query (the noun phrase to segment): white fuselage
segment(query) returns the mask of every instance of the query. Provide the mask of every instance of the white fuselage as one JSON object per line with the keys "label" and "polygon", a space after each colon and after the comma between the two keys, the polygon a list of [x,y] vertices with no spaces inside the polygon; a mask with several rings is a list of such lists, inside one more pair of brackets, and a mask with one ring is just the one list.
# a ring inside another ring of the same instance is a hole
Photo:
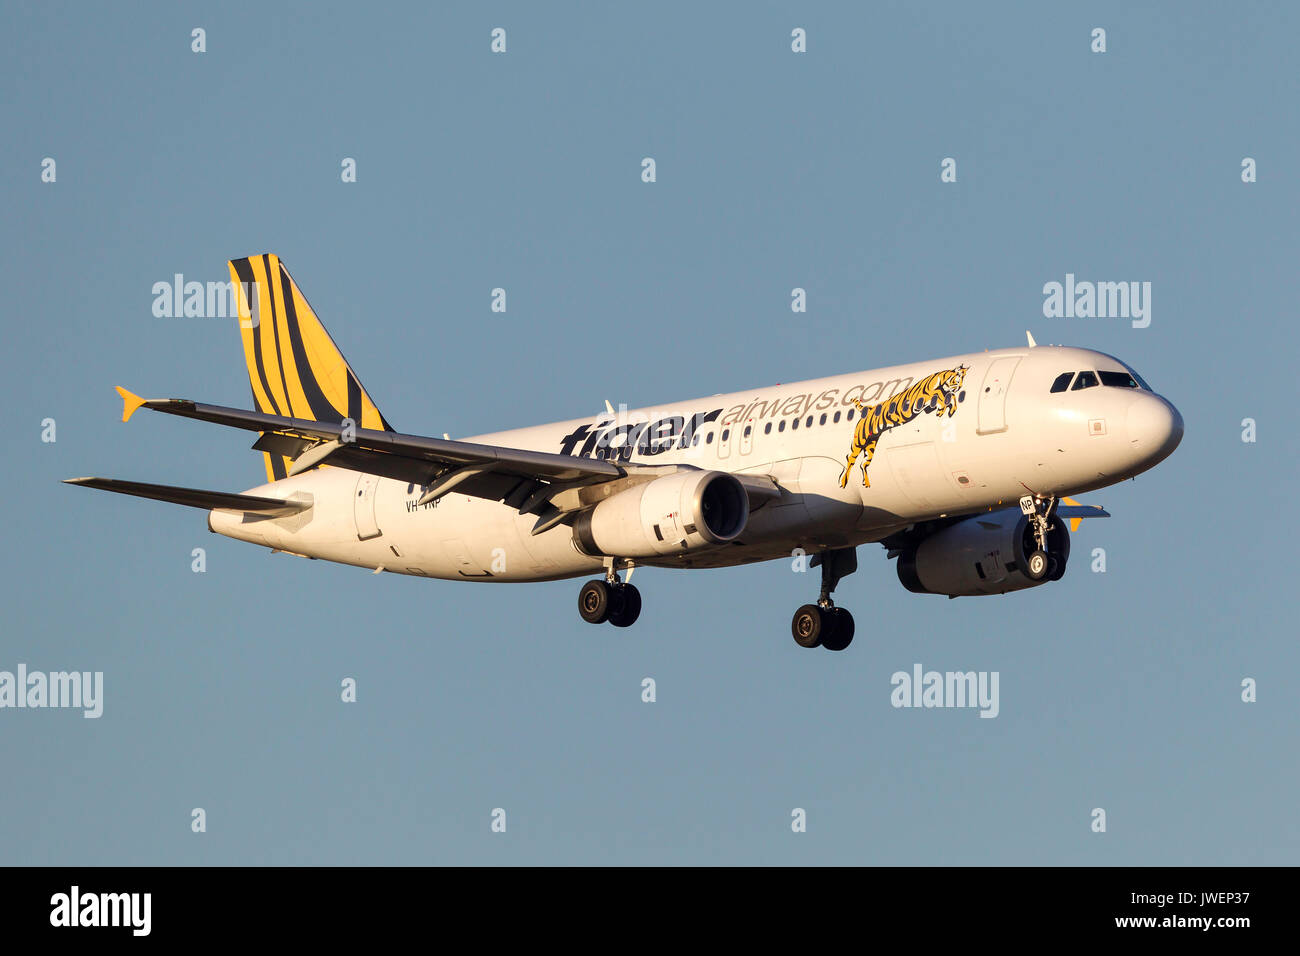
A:
{"label": "white fuselage", "polygon": [[[675,465],[771,477],[783,493],[755,510],[739,540],[719,548],[638,562],[679,568],[728,566],[787,556],[797,547],[809,553],[873,542],[921,520],[1013,507],[1023,494],[1071,495],[1106,486],[1146,470],[1171,453],[1183,430],[1174,406],[1147,389],[1100,386],[1055,392],[1050,387],[1063,372],[1128,370],[1115,358],[1083,349],[1044,346],[992,351],[751,390],[467,438],[472,442],[654,465]],[[208,524],[217,533],[301,555],[387,571],[456,580],[535,581],[589,575],[602,569],[602,560],[580,553],[566,524],[532,536],[536,519],[505,504],[453,492],[420,507],[421,486],[327,466],[253,489],[248,494],[285,498],[310,494],[312,507],[291,517],[263,518],[213,511]],[[961,400],[952,415],[919,414],[882,432],[864,485],[861,454],[840,487],[863,407],[891,398],[936,371],[966,365]],[[635,448],[623,448],[629,432]]]}

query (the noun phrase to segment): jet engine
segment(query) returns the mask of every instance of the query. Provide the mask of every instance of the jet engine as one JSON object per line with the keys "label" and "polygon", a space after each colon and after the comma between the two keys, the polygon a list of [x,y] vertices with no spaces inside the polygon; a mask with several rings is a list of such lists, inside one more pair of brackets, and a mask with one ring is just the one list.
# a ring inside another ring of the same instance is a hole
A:
{"label": "jet engine", "polygon": [[618,492],[580,515],[573,525],[573,539],[578,551],[594,557],[609,556],[623,558],[650,557],[701,550],[726,544],[740,535],[746,526],[749,510],[748,494],[739,480],[726,472],[694,470],[668,474]]}
{"label": "jet engine", "polygon": [[945,594],[951,597],[1001,594],[1037,586],[1063,576],[1070,551],[1069,535],[1061,518],[1053,518],[1047,537],[1047,563],[1043,574],[1035,578],[1030,572],[1029,557],[1038,550],[1029,518],[1014,508],[960,520],[904,547],[898,558],[897,571],[900,581],[908,590],[919,593]]}

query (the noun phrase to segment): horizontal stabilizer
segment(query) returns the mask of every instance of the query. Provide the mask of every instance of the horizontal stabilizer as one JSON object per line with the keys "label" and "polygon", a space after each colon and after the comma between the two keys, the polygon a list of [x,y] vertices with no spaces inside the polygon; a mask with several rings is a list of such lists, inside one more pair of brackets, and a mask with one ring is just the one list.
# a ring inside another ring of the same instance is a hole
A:
{"label": "horizontal stabilizer", "polygon": [[100,489],[117,493],[164,501],[202,509],[254,514],[270,517],[281,517],[295,514],[312,506],[310,501],[280,499],[203,490],[94,477],[65,479],[66,483]]}

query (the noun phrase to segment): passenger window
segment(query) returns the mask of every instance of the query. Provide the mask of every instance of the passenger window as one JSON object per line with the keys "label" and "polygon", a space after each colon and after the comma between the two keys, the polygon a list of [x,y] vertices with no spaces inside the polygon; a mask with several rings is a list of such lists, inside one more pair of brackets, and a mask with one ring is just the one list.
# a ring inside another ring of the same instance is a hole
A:
{"label": "passenger window", "polygon": [[819,424],[821,425],[825,425],[827,421],[827,416],[824,412],[820,417]]}
{"label": "passenger window", "polygon": [[749,438],[752,431],[752,427],[747,424],[744,430],[743,437]]}
{"label": "passenger window", "polygon": [[720,440],[724,442],[729,440],[730,434],[730,429],[724,429],[721,435]]}
{"label": "passenger window", "polygon": [[1081,371],[1073,386],[1072,390],[1078,390],[1093,387],[1098,385],[1097,375],[1091,371]]}
{"label": "passenger window", "polygon": [[781,420],[778,424],[778,432],[784,432],[786,425],[786,420]]}
{"label": "passenger window", "polygon": [[1099,374],[1102,386],[1129,388],[1137,388],[1139,387],[1133,376],[1126,372],[1100,371]]}
{"label": "passenger window", "polygon": [[850,408],[847,412],[846,420],[851,421],[854,419],[856,408]]}
{"label": "passenger window", "polygon": [[1051,385],[1050,392],[1055,393],[1063,392],[1067,390],[1069,384],[1075,373],[1071,372],[1065,372],[1058,376]]}
{"label": "passenger window", "polygon": [[764,434],[770,434],[772,429],[772,424],[769,422],[765,424]]}
{"label": "passenger window", "polygon": [[841,419],[841,411],[835,411],[833,418],[833,423],[839,423]]}
{"label": "passenger window", "polygon": [[814,417],[810,415],[807,419],[806,424],[805,422],[806,427],[812,427],[814,419]]}
{"label": "passenger window", "polygon": [[791,428],[796,430],[799,426],[799,419],[792,419]]}

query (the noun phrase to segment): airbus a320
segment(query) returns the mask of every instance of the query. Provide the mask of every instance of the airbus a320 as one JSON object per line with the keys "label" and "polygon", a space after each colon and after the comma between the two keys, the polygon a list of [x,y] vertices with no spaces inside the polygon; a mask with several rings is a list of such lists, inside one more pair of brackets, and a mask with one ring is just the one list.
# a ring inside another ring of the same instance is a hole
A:
{"label": "airbus a320", "polygon": [[138,407],[260,433],[253,447],[264,454],[267,482],[238,494],[100,478],[69,479],[70,483],[205,509],[210,531],[279,551],[387,572],[478,583],[535,582],[595,575],[578,592],[579,614],[588,622],[627,627],[641,614],[641,593],[626,579],[638,565],[701,570],[803,556],[820,571],[820,594],[793,614],[791,632],[799,646],[844,650],[854,638],[854,618],[831,598],[842,577],[856,571],[858,546],[881,543],[908,591],[954,597],[1004,594],[1056,581],[1064,574],[1078,521],[1107,513],[1071,498],[1131,478],[1169,457],[1184,435],[1181,414],[1120,359],[1089,349],[1034,345],[955,356],[629,410],[606,409],[605,414],[454,440],[400,433],[384,417],[276,255],[265,254],[229,262],[254,409],[246,410],[175,399],[146,400],[121,387],[125,422]]}

